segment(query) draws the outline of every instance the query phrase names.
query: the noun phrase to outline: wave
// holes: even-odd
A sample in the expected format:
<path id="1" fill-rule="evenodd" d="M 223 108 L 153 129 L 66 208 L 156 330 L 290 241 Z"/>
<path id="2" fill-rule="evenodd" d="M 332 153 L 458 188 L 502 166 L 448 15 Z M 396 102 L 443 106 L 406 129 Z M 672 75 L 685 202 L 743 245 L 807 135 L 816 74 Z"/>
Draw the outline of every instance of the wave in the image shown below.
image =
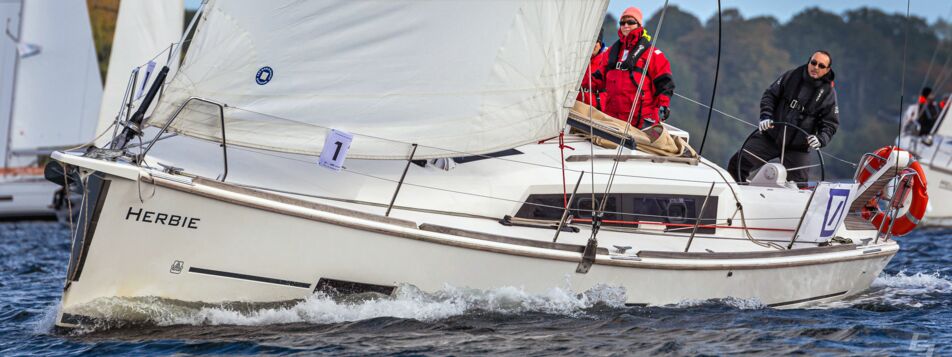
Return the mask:
<path id="1" fill-rule="evenodd" d="M 882 273 L 873 281 L 869 290 L 854 297 L 841 301 L 824 304 L 818 307 L 825 308 L 840 308 L 851 307 L 879 311 L 907 308 L 920 308 L 940 303 L 947 299 L 938 295 L 952 294 L 952 281 L 937 272 L 930 273 L 918 272 L 910 274 L 904 271 L 900 271 L 894 275 Z"/>
<path id="2" fill-rule="evenodd" d="M 696 299 L 684 300 L 676 304 L 671 305 L 667 305 L 664 307 L 681 308 L 694 308 L 712 306 L 710 307 L 724 306 L 740 310 L 753 310 L 766 308 L 769 306 L 756 298 L 738 298 L 728 297 L 730 298 L 708 299 Z"/>
<path id="3" fill-rule="evenodd" d="M 534 312 L 573 316 L 583 315 L 586 310 L 600 304 L 612 307 L 623 307 L 626 297 L 625 290 L 620 287 L 599 285 L 581 294 L 573 293 L 570 289 L 554 288 L 540 294 L 527 293 L 523 288 L 506 287 L 489 290 L 470 289 L 447 286 L 434 293 L 425 293 L 412 286 L 406 285 L 400 287 L 394 297 L 372 294 L 336 299 L 322 293 L 317 293 L 301 301 L 265 304 L 229 303 L 211 305 L 150 297 L 130 298 L 105 298 L 77 307 L 75 312 L 105 322 L 91 328 L 114 327 L 117 321 L 164 326 L 177 325 L 232 325 L 247 326 L 298 323 L 326 324 L 364 320 L 382 317 L 435 321 L 476 311 L 505 314 L 518 314 Z"/>

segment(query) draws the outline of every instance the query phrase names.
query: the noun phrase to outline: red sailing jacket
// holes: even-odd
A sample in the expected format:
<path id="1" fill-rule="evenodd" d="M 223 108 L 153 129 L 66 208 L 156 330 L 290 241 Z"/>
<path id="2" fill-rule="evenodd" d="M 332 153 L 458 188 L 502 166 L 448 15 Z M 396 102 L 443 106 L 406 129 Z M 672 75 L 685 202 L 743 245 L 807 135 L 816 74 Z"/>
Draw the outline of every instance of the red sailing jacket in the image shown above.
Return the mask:
<path id="1" fill-rule="evenodd" d="M 646 74 L 639 102 L 631 121 L 633 126 L 640 129 L 646 125 L 645 119 L 650 119 L 653 123 L 658 123 L 658 110 L 660 106 L 669 106 L 675 86 L 668 61 L 662 51 L 652 46 L 648 37 L 644 35 L 644 29 L 640 28 L 623 37 L 619 30 L 620 39 L 607 51 L 606 66 L 593 74 L 593 86 L 606 92 L 606 101 L 602 103 L 602 112 L 621 120 L 627 120 L 642 76 Z M 648 69 L 643 69 L 650 55 L 651 59 Z"/>
<path id="2" fill-rule="evenodd" d="M 577 100 L 593 106 L 597 109 L 601 110 L 607 98 L 607 94 L 596 86 L 603 85 L 599 80 L 592 77 L 593 71 L 604 70 L 608 54 L 608 51 L 603 51 L 591 57 L 589 65 L 582 80 L 581 89 L 577 97 Z"/>

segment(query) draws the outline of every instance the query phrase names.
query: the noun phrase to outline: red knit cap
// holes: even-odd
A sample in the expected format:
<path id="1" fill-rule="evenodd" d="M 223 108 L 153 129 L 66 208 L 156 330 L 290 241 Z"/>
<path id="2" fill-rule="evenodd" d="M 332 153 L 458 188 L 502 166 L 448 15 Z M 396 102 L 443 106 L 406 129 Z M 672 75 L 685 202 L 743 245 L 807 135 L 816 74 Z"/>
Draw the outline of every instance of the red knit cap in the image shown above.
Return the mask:
<path id="1" fill-rule="evenodd" d="M 622 12 L 621 19 L 623 19 L 626 17 L 633 17 L 639 24 L 644 25 L 643 20 L 643 16 L 642 12 L 639 8 L 633 7 L 629 7 Z"/>

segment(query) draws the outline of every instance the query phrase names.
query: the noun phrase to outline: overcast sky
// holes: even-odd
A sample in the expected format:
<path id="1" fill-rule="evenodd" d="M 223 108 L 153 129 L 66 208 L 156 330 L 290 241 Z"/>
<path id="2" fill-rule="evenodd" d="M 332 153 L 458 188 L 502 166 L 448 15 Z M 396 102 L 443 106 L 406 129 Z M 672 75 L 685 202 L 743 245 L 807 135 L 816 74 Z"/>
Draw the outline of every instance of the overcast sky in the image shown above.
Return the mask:
<path id="1" fill-rule="evenodd" d="M 737 8 L 745 18 L 767 15 L 775 17 L 782 22 L 786 22 L 795 14 L 807 8 L 816 7 L 839 14 L 845 11 L 866 6 L 880 9 L 887 13 L 898 13 L 905 14 L 907 2 L 903 0 L 828 0 L 822 1 L 808 0 L 721 0 L 722 8 Z M 910 15 L 924 17 L 931 23 L 940 18 L 944 18 L 948 21 L 949 14 L 952 9 L 952 1 L 946 0 L 911 0 L 910 9 Z M 681 9 L 692 13 L 699 17 L 702 22 L 714 15 L 717 10 L 717 0 L 670 0 L 669 5 L 676 5 Z M 659 10 L 664 4 L 664 0 L 613 0 L 609 6 L 609 12 L 618 16 L 626 8 L 630 6 L 640 6 L 646 17 Z"/>
<path id="2" fill-rule="evenodd" d="M 793 15 L 808 7 L 819 7 L 825 10 L 837 13 L 865 6 L 878 8 L 888 13 L 898 13 L 905 14 L 907 1 L 899 0 L 784 0 L 722 0 L 721 4 L 722 8 L 738 8 L 743 16 L 747 17 L 767 15 L 773 16 L 782 22 L 789 20 Z M 912 15 L 927 18 L 930 23 L 942 18 L 948 19 L 952 5 L 952 1 L 946 0 L 911 0 L 910 11 Z M 676 5 L 683 10 L 693 13 L 703 21 L 716 14 L 717 0 L 670 0 L 669 5 Z M 647 17 L 663 7 L 664 0 L 612 0 L 609 6 L 609 12 L 618 16 L 627 6 L 640 6 Z M 197 8 L 202 0 L 185 0 L 186 8 Z"/>

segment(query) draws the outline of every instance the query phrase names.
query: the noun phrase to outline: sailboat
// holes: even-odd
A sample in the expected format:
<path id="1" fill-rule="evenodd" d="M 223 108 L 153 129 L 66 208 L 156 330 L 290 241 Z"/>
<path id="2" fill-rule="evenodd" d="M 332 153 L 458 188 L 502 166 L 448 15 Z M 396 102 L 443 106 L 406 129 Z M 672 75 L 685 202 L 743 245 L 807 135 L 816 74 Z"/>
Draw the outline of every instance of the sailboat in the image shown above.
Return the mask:
<path id="1" fill-rule="evenodd" d="M 557 287 L 579 293 L 603 284 L 625 288 L 627 305 L 664 305 L 692 299 L 742 298 L 784 308 L 842 299 L 865 291 L 899 249 L 892 224 L 902 212 L 889 204 L 876 214 L 886 224 L 874 225 L 860 215 L 865 203 L 895 180 L 895 190 L 917 184 L 910 154 L 901 150 L 861 158 L 871 169 L 850 183 L 821 182 L 808 191 L 786 181 L 783 165 L 769 164 L 748 182 L 736 183 L 725 170 L 694 152 L 687 143 L 690 134 L 668 124 L 639 131 L 574 100 L 608 1 L 307 1 L 210 1 L 200 9 L 195 35 L 180 67 L 173 75 L 164 67 L 136 110 L 122 122 L 123 129 L 107 146 L 76 152 L 56 152 L 53 157 L 69 169 L 59 180 L 79 182 L 85 191 L 56 325 L 68 328 L 111 317 L 95 305 L 105 299 L 147 297 L 208 304 L 231 302 L 263 303 L 303 299 L 317 292 L 336 294 L 367 293 L 388 295 L 408 287 L 434 292 L 448 285 L 483 290 L 511 285 L 534 293 Z M 152 147 L 174 146 L 179 140 L 191 142 L 181 157 L 155 157 Z"/>
<path id="2" fill-rule="evenodd" d="M 947 105 L 941 110 L 937 120 L 930 132 L 920 135 L 919 130 L 912 130 L 915 126 L 915 121 L 918 116 L 918 105 L 914 104 L 908 107 L 904 113 L 903 120 L 906 130 L 902 136 L 896 139 L 900 146 L 907 148 L 912 152 L 921 164 L 924 172 L 929 177 L 928 188 L 931 199 L 926 212 L 923 224 L 930 226 L 952 226 L 952 199 L 952 118 L 949 118 L 949 106 Z M 952 96 L 948 96 L 944 102 L 948 103 Z"/>
<path id="3" fill-rule="evenodd" d="M 53 199 L 60 186 L 43 179 L 43 166 L 53 150 L 81 145 L 93 138 L 102 88 L 85 0 L 53 1 L 22 0 L 0 2 L 0 26 L 4 27 L 0 40 L 0 217 L 55 217 L 56 207 L 65 201 Z"/>

